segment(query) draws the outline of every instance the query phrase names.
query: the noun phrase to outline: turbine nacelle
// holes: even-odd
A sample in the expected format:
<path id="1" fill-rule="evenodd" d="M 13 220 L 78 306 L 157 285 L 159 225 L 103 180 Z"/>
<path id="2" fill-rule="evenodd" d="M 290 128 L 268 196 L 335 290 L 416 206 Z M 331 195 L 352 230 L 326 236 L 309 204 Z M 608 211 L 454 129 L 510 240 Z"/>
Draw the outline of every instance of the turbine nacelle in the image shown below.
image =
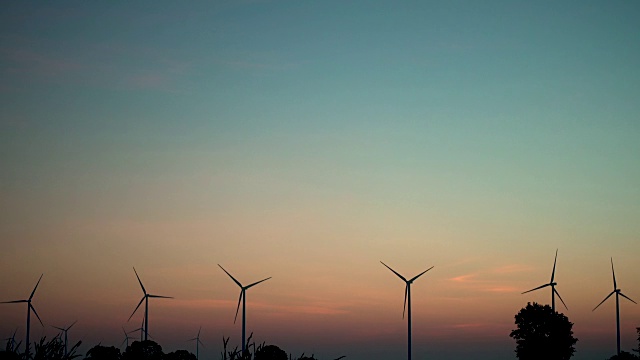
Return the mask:
<path id="1" fill-rule="evenodd" d="M 131 319 L 143 302 L 145 302 L 145 314 L 143 322 L 144 327 L 145 341 L 148 334 L 148 298 L 158 298 L 173 299 L 173 297 L 149 294 L 146 290 L 143 284 L 134 267 L 133 268 L 134 272 L 140 285 L 144 295 L 143 296 L 134 310 L 127 321 Z"/>
<path id="2" fill-rule="evenodd" d="M 621 289 L 618 288 L 615 276 L 615 272 L 612 257 L 611 260 L 611 265 L 613 280 L 613 291 L 606 296 L 592 311 L 594 311 L 610 298 L 614 294 L 616 294 L 616 314 L 617 336 L 617 354 L 620 355 L 620 325 L 619 302 L 619 295 L 634 303 L 634 304 L 638 304 L 636 302 L 621 292 Z"/>
<path id="3" fill-rule="evenodd" d="M 405 314 L 407 305 L 407 299 L 409 295 L 410 289 L 410 285 L 418 278 L 433 268 L 434 266 L 431 267 L 408 280 L 383 262 L 381 260 L 380 262 L 397 276 L 404 281 L 406 285 L 405 288 L 405 296 L 403 310 L 403 319 Z"/>
<path id="4" fill-rule="evenodd" d="M 550 282 L 527 291 L 521 293 L 524 294 L 540 289 L 551 286 L 552 290 L 552 307 L 555 312 L 555 295 L 557 295 L 560 300 L 567 310 L 568 310 L 568 308 L 566 304 L 562 298 L 559 293 L 555 288 L 558 284 L 554 281 L 555 275 L 555 271 L 557 262 L 557 258 L 558 250 L 556 250 L 556 254 L 555 255 L 553 268 Z"/>
<path id="5" fill-rule="evenodd" d="M 218 265 L 241 289 L 237 307 L 236 312 L 234 319 L 234 324 L 236 322 L 241 302 L 243 303 L 242 326 L 242 351 L 243 355 L 246 347 L 245 340 L 245 327 L 246 321 L 245 312 L 246 296 L 245 291 L 254 286 L 267 280 L 271 279 L 271 277 L 266 278 L 248 285 L 244 286 L 219 264 Z"/>

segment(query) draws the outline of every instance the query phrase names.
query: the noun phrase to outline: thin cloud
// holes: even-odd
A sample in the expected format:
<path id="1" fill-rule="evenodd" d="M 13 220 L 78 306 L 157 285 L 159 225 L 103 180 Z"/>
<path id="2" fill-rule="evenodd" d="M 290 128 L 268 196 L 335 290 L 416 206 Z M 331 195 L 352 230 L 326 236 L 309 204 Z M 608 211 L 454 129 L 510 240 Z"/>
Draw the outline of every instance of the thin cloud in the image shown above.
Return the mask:
<path id="1" fill-rule="evenodd" d="M 474 281 L 478 274 L 465 274 L 467 275 L 462 275 L 452 278 L 448 279 L 451 281 L 458 282 L 469 282 Z"/>
<path id="2" fill-rule="evenodd" d="M 531 271 L 533 268 L 530 266 L 519 264 L 509 264 L 511 265 L 507 265 L 496 268 L 493 269 L 492 272 L 498 274 L 509 274 L 514 273 Z"/>
<path id="3" fill-rule="evenodd" d="M 341 306 L 337 306 L 333 304 L 322 303 L 318 303 L 306 305 L 275 305 L 262 302 L 251 302 L 251 308 L 261 309 L 270 313 L 291 314 L 326 315 L 337 315 L 350 313 L 350 312 Z M 212 309 L 235 309 L 237 305 L 237 301 L 233 300 L 209 299 L 194 299 L 192 300 L 176 300 L 163 304 L 168 307 L 185 308 Z"/>

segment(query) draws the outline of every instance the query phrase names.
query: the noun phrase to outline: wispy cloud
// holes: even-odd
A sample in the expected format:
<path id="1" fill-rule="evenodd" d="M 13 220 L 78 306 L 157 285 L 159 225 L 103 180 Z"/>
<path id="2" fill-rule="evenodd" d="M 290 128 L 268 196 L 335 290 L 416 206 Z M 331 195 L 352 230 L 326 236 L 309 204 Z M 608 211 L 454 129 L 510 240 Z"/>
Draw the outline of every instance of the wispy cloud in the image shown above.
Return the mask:
<path id="1" fill-rule="evenodd" d="M 276 305 L 263 302 L 257 302 L 253 301 L 251 307 L 272 313 L 287 314 L 327 315 L 337 315 L 350 313 L 349 311 L 341 305 L 329 303 L 313 303 L 305 305 Z M 165 304 L 165 306 L 184 308 L 213 309 L 235 309 L 237 305 L 237 301 L 232 300 L 210 299 L 194 299 L 192 300 L 178 300 Z"/>
<path id="2" fill-rule="evenodd" d="M 451 282 L 459 286 L 476 291 L 506 293 L 512 293 L 521 291 L 518 288 L 508 285 L 509 279 L 507 278 L 509 274 L 524 272 L 530 270 L 530 267 L 518 264 L 510 264 L 497 267 L 479 270 L 475 272 L 460 275 L 447 279 Z"/>
<path id="3" fill-rule="evenodd" d="M 529 271 L 533 269 L 531 266 L 529 266 L 521 264 L 509 264 L 511 265 L 506 265 L 496 268 L 492 269 L 492 272 L 498 274 L 507 274 L 521 272 L 525 272 Z"/>
<path id="4" fill-rule="evenodd" d="M 144 89 L 175 91 L 179 82 L 186 78 L 192 68 L 192 63 L 181 59 L 165 51 L 151 47 L 109 43 L 96 43 L 76 44 L 69 49 L 61 50 L 50 44 L 44 44 L 32 39 L 14 36 L 0 36 L 0 59 L 4 64 L 0 74 L 4 80 L 3 91 L 11 91 L 12 87 L 6 84 L 12 81 L 19 84 L 41 82 L 88 85 L 107 88 Z"/>

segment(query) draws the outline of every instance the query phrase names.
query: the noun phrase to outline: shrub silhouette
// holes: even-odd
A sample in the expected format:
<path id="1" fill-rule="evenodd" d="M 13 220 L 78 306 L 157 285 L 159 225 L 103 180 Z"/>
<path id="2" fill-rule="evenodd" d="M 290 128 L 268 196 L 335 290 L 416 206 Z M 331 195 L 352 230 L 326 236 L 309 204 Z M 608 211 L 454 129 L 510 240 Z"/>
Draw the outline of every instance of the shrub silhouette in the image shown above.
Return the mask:
<path id="1" fill-rule="evenodd" d="M 607 360 L 638 360 L 638 357 L 635 355 L 628 352 L 622 351 L 621 350 L 620 354 L 612 356 Z"/>
<path id="2" fill-rule="evenodd" d="M 164 355 L 163 351 L 161 346 L 155 342 L 150 340 L 146 340 L 142 341 L 134 341 L 126 350 L 122 355 L 121 360 L 162 360 Z"/>
<path id="3" fill-rule="evenodd" d="M 255 352 L 254 360 L 288 360 L 288 357 L 285 351 L 274 345 L 267 345 L 259 347 Z"/>
<path id="4" fill-rule="evenodd" d="M 518 327 L 510 333 L 510 337 L 515 338 L 517 346 L 515 351 L 519 360 L 537 360 L 541 359 L 554 360 L 567 360 L 571 358 L 575 351 L 575 345 L 578 339 L 574 338 L 572 330 L 573 323 L 570 322 L 566 316 L 560 313 L 553 311 L 551 307 L 547 305 L 542 306 L 536 303 L 528 303 L 526 307 L 522 309 L 515 316 L 515 323 Z"/>
<path id="5" fill-rule="evenodd" d="M 122 355 L 119 349 L 113 346 L 108 347 L 106 346 L 97 345 L 92 348 L 88 350 L 85 356 L 85 360 L 120 360 Z"/>
<path id="6" fill-rule="evenodd" d="M 195 355 L 185 350 L 177 350 L 177 351 L 169 353 L 163 356 L 163 360 L 195 360 L 197 359 Z"/>

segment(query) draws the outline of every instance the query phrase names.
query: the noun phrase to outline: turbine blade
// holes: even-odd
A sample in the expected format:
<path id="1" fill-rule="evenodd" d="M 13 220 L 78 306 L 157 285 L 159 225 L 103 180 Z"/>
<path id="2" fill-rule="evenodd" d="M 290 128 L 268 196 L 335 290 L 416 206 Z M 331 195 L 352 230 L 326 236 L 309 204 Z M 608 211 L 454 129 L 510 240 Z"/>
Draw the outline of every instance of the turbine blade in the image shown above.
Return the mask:
<path id="1" fill-rule="evenodd" d="M 236 313 L 234 319 L 234 325 L 235 323 L 236 322 L 239 309 L 240 303 L 242 299 L 244 293 L 244 289 L 242 289 L 240 294 L 238 303 Z"/>
<path id="2" fill-rule="evenodd" d="M 612 291 L 604 300 L 595 307 L 592 311 L 596 311 L 594 310 L 596 309 L 610 297 L 616 292 L 614 291 Z"/>
<path id="3" fill-rule="evenodd" d="M 556 250 L 556 254 L 555 256 L 553 269 L 551 277 L 551 279 L 550 283 L 552 283 L 554 282 L 554 278 L 556 266 L 557 258 L 558 249 Z"/>
<path id="4" fill-rule="evenodd" d="M 147 294 L 146 290 L 141 281 L 138 275 L 136 269 L 135 271 L 135 267 L 133 267 L 134 271 L 134 273 L 135 273 L 140 285 L 142 289 L 144 294 L 146 295 Z"/>
<path id="5" fill-rule="evenodd" d="M 243 287 L 241 283 L 237 280 L 227 271 L 219 264 L 217 265 L 234 281 L 238 286 L 242 288 Z"/>
<path id="6" fill-rule="evenodd" d="M 148 297 L 151 298 L 160 298 L 173 299 L 173 297 L 163 296 L 157 295 L 153 295 L 149 294 Z"/>
<path id="7" fill-rule="evenodd" d="M 545 287 L 550 286 L 550 284 L 545 284 L 527 291 L 526 291 L 520 294 L 523 294 L 531 292 Z"/>
<path id="8" fill-rule="evenodd" d="M 403 306 L 403 320 L 404 318 L 406 309 L 407 299 L 408 292 L 409 288 L 409 284 L 407 283 L 405 287 L 404 305 Z"/>
<path id="9" fill-rule="evenodd" d="M 77 323 L 77 320 L 73 322 L 65 331 L 67 331 Z"/>
<path id="10" fill-rule="evenodd" d="M 1 302 L 4 303 L 21 303 L 28 302 L 28 300 L 14 300 L 16 301 L 11 301 Z"/>
<path id="11" fill-rule="evenodd" d="M 202 327 L 200 326 L 197 336 L 198 340 L 200 335 L 201 329 Z"/>
<path id="12" fill-rule="evenodd" d="M 637 304 L 635 301 L 623 294 L 624 293 L 619 292 L 620 295 L 634 303 Z"/>
<path id="13" fill-rule="evenodd" d="M 128 336 L 128 335 L 125 329 L 123 328 L 125 327 L 122 327 L 123 333 L 124 333 L 127 338 Z"/>
<path id="14" fill-rule="evenodd" d="M 617 284 L 616 281 L 614 268 L 612 258 L 611 259 L 611 263 L 613 279 L 614 286 L 614 290 L 618 289 L 617 288 Z"/>
<path id="15" fill-rule="evenodd" d="M 270 278 L 266 278 L 257 282 L 251 284 L 243 288 L 245 289 L 245 290 L 267 280 L 271 279 L 273 277 L 268 277 Z"/>
<path id="16" fill-rule="evenodd" d="M 59 330 L 64 331 L 65 331 L 65 329 L 58 327 L 50 325 L 53 327 Z"/>
<path id="17" fill-rule="evenodd" d="M 428 269 L 417 275 L 408 281 L 411 282 L 412 282 L 425 273 L 432 269 L 435 266 L 433 266 Z"/>
<path id="18" fill-rule="evenodd" d="M 563 300 L 558 291 L 554 288 L 553 289 L 554 293 L 557 295 L 567 310 L 568 310 L 568 308 L 566 304 Z"/>
<path id="19" fill-rule="evenodd" d="M 129 321 L 138 309 L 142 303 L 145 299 L 146 295 L 145 297 L 144 295 L 138 304 L 135 309 L 132 313 L 127 321 Z"/>
<path id="20" fill-rule="evenodd" d="M 197 342 L 199 342 L 201 346 L 205 347 L 206 346 L 202 343 L 203 342 L 198 339 Z"/>
<path id="21" fill-rule="evenodd" d="M 407 282 L 406 278 L 405 278 L 394 270 L 384 263 L 385 262 L 380 261 L 381 263 L 395 274 L 404 281 Z"/>
<path id="22" fill-rule="evenodd" d="M 29 306 L 36 316 L 40 322 L 43 327 L 44 325 L 37 312 L 33 306 L 34 305 L 29 304 Z"/>
<path id="23" fill-rule="evenodd" d="M 29 299 L 30 300 L 32 299 L 39 284 L 43 276 L 43 275 L 42 273 L 39 279 L 30 296 Z"/>

